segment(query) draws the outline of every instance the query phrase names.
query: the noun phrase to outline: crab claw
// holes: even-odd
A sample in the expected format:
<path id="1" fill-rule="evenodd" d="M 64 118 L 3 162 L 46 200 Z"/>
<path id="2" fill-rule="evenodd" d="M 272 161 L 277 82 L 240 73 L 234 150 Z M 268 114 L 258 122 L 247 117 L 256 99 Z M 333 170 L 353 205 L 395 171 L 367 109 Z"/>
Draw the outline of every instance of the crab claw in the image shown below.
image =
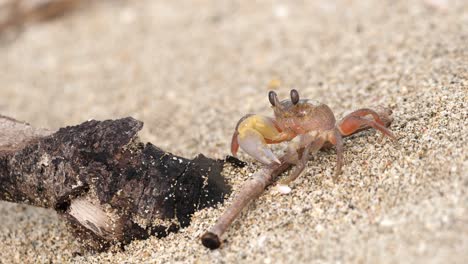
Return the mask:
<path id="1" fill-rule="evenodd" d="M 256 115 L 250 115 L 245 116 L 239 120 L 232 138 L 231 147 L 232 154 L 235 156 L 239 147 L 255 159 L 265 164 L 270 164 L 274 162 L 279 164 L 281 163 L 271 150 L 267 147 L 267 143 L 275 142 L 275 140 L 281 139 L 281 134 L 272 118 Z"/>
<path id="2" fill-rule="evenodd" d="M 248 154 L 257 160 L 267 165 L 271 164 L 271 163 L 275 162 L 279 164 L 281 163 L 279 160 L 267 146 L 265 141 L 262 135 L 257 131 L 253 129 L 246 129 L 241 133 L 239 133 L 238 138 L 238 142 L 240 147 Z"/>

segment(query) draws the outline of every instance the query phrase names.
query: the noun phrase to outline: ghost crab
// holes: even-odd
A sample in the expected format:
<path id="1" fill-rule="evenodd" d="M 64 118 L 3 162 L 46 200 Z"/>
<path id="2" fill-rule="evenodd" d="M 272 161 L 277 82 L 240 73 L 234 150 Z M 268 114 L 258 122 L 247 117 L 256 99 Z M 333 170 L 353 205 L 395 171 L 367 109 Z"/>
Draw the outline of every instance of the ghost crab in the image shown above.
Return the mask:
<path id="1" fill-rule="evenodd" d="M 235 157 L 239 147 L 265 165 L 251 176 L 242 186 L 230 205 L 211 228 L 201 236 L 201 240 L 204 246 L 211 249 L 215 249 L 221 247 L 221 237 L 235 219 L 250 202 L 261 195 L 266 188 L 275 182 L 276 176 L 288 169 L 291 165 L 296 164 L 296 166 L 289 176 L 277 185 L 278 189 L 281 193 L 287 193 L 291 190 L 286 184 L 297 178 L 304 169 L 310 154 L 316 152 L 326 144 L 335 145 L 337 152 L 337 163 L 335 177 L 340 174 L 343 161 L 343 137 L 350 135 L 369 128 L 374 128 L 390 138 L 395 139 L 393 133 L 385 127 L 392 123 L 391 109 L 385 108 L 379 109 L 378 112 L 367 108 L 357 110 L 347 115 L 337 123 L 333 113 L 327 105 L 304 99 L 300 99 L 297 90 L 291 90 L 290 99 L 279 101 L 275 92 L 271 91 L 268 97 L 274 111 L 275 118 L 249 114 L 239 120 L 232 138 L 231 147 L 232 153 Z M 266 144 L 275 144 L 290 140 L 285 154 L 278 159 Z"/>
<path id="2" fill-rule="evenodd" d="M 358 132 L 364 127 L 371 127 L 381 132 L 386 136 L 395 139 L 393 133 L 387 128 L 379 115 L 373 110 L 365 108 L 357 110 L 347 115 L 337 123 L 334 114 L 328 106 L 308 99 L 300 99 L 297 91 L 293 89 L 290 93 L 290 99 L 280 101 L 274 91 L 269 92 L 268 97 L 274 112 L 274 118 L 252 114 L 247 115 L 240 119 L 232 136 L 231 149 L 232 154 L 236 156 L 239 147 L 258 161 L 268 166 L 281 162 L 267 146 L 267 144 L 275 144 L 287 141 L 291 141 L 286 150 L 285 162 L 297 165 L 287 178 L 281 181 L 280 184 L 288 184 L 299 176 L 304 169 L 310 155 L 318 151 L 328 142 L 336 147 L 337 159 L 335 178 L 340 174 L 343 163 L 343 137 Z M 367 118 L 368 115 L 373 119 Z"/>

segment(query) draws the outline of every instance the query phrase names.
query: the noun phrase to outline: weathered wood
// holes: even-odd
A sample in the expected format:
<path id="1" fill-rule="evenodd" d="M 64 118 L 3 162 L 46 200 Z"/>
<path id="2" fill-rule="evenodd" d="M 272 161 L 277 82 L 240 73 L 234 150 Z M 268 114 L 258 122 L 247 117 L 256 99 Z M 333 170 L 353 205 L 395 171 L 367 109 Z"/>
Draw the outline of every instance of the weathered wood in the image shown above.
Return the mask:
<path id="1" fill-rule="evenodd" d="M 0 115 L 0 199 L 13 202 L 54 209 L 66 218 L 80 233 L 92 238 L 100 248 L 114 242 L 127 243 L 134 239 L 146 238 L 151 235 L 163 236 L 189 224 L 191 215 L 197 210 L 221 202 L 230 189 L 221 175 L 224 161 L 210 159 L 200 154 L 192 160 L 176 156 L 166 152 L 149 143 L 143 144 L 138 139 L 137 134 L 144 124 L 132 118 L 102 121 L 88 121 L 80 125 L 63 128 L 56 132 L 34 128 L 25 123 Z"/>

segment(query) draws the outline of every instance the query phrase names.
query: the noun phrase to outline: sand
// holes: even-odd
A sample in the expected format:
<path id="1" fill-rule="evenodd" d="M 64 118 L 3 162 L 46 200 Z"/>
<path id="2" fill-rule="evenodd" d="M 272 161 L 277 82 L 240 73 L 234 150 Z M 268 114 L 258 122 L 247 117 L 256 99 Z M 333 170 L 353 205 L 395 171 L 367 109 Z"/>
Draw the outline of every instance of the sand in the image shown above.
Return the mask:
<path id="1" fill-rule="evenodd" d="M 467 155 L 468 43 L 468 8 L 464 1 L 437 1 L 448 5 L 436 8 L 422 1 L 310 1 L 237 3 L 226 1 L 103 1 L 51 22 L 28 25 L 16 38 L 0 45 L 0 113 L 29 122 L 38 127 L 57 128 L 91 119 L 105 119 L 132 116 L 146 123 L 140 137 L 174 153 L 188 157 L 201 153 L 216 158 L 228 155 L 231 134 L 238 119 L 246 113 L 272 114 L 266 95 L 272 83 L 281 85 L 275 90 L 284 98 L 292 87 L 298 89 L 302 97 L 312 98 L 329 105 L 339 117 L 353 109 L 383 105 L 393 108 L 395 120 L 391 127 L 400 140 L 398 145 L 370 130 L 345 140 L 345 167 L 338 183 L 331 180 L 335 164 L 335 151 L 325 151 L 314 156 L 303 175 L 292 184 L 290 195 L 278 195 L 272 187 L 246 210 L 227 233 L 222 249 L 211 251 L 199 244 L 199 238 L 224 210 L 225 206 L 198 212 L 188 228 L 162 239 L 152 238 L 131 243 L 124 251 L 114 250 L 97 255 L 84 251 L 54 211 L 0 202 L 0 263 L 66 262 L 85 263 L 400 263 L 464 263 L 468 258 L 468 159 Z M 237 193 L 241 185 L 259 166 L 242 152 L 240 157 L 250 163 L 245 169 L 225 168 L 226 175 Z M 274 148 L 280 152 L 284 145 Z"/>

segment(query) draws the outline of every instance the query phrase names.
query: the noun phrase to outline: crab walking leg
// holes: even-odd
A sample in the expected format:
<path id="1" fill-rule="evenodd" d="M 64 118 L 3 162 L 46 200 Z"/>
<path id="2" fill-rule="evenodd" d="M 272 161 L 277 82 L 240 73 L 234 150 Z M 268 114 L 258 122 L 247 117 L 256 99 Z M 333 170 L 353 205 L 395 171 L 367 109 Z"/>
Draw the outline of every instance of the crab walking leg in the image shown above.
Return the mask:
<path id="1" fill-rule="evenodd" d="M 344 119 L 347 117 L 355 116 L 356 117 L 364 117 L 368 115 L 371 115 L 375 121 L 381 125 L 384 125 L 384 123 L 377 112 L 371 109 L 366 108 L 362 108 L 354 111 L 347 115 Z"/>
<path id="2" fill-rule="evenodd" d="M 395 140 L 396 138 L 390 130 L 385 127 L 385 126 L 380 124 L 375 121 L 360 117 L 354 116 L 347 116 L 341 121 L 337 127 L 341 134 L 341 135 L 345 136 L 350 135 L 358 131 L 362 130 L 363 127 L 371 127 L 381 132 L 385 135 Z"/>
<path id="3" fill-rule="evenodd" d="M 285 185 L 286 185 L 293 181 L 301 174 L 305 167 L 311 155 L 319 151 L 322 147 L 325 142 L 325 141 L 322 137 L 318 137 L 306 146 L 302 151 L 302 157 L 296 162 L 296 166 L 289 176 L 281 181 L 280 180 L 280 184 Z M 291 151 L 295 151 L 297 154 L 297 150 L 289 149 L 288 148 L 288 152 Z M 293 153 L 288 153 L 287 156 L 293 155 Z"/>
<path id="4" fill-rule="evenodd" d="M 336 167 L 335 172 L 334 180 L 336 181 L 338 176 L 341 174 L 341 170 L 344 162 L 343 156 L 344 152 L 344 146 L 342 136 L 340 133 L 340 132 L 337 128 L 334 133 L 334 144 L 336 149 L 337 159 Z"/>
<path id="5" fill-rule="evenodd" d="M 382 116 L 374 110 L 365 108 L 354 111 L 346 116 L 339 122 L 337 126 L 342 136 L 350 135 L 359 131 L 366 127 L 371 127 L 380 131 L 385 135 L 391 137 L 389 138 L 395 139 L 395 137 L 391 131 L 385 127 L 386 123 L 381 119 L 385 119 L 386 116 L 390 116 L 386 114 Z M 370 114 L 374 120 L 370 120 L 364 117 Z M 385 112 L 389 112 L 391 115 L 391 110 L 384 109 Z"/>

